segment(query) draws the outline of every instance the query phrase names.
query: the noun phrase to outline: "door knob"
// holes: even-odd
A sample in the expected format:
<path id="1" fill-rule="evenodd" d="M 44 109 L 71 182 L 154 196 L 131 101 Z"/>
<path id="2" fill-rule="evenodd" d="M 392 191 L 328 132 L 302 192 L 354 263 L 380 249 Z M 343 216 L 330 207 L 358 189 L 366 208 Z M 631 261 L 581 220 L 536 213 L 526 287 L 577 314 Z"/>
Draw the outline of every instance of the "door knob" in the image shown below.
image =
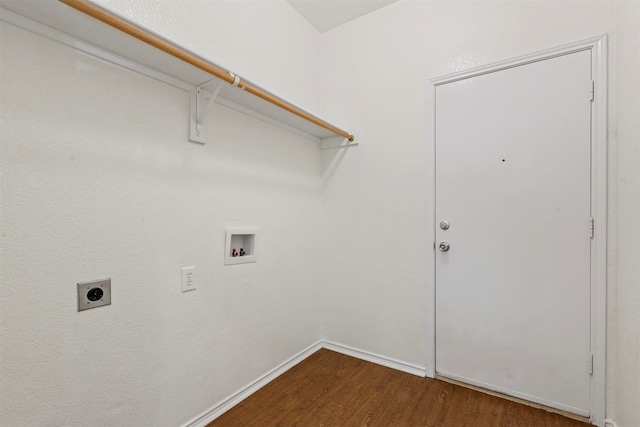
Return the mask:
<path id="1" fill-rule="evenodd" d="M 445 252 L 449 250 L 450 246 L 448 242 L 441 242 L 439 245 L 439 247 L 440 251 Z"/>

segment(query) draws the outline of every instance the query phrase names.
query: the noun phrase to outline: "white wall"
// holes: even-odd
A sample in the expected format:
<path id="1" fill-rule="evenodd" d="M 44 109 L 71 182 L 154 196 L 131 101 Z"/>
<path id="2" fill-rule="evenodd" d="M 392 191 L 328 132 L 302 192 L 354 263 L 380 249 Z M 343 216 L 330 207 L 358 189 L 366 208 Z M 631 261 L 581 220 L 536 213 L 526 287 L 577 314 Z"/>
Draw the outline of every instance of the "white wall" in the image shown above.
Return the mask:
<path id="1" fill-rule="evenodd" d="M 640 13 L 637 2 L 441 1 L 417 1 L 403 0 L 323 34 L 322 45 L 326 70 L 324 98 L 330 117 L 348 117 L 362 144 L 355 150 L 324 153 L 325 169 L 323 206 L 326 290 L 324 332 L 327 339 L 422 366 L 426 364 L 426 345 L 425 278 L 428 273 L 424 262 L 431 250 L 424 238 L 428 224 L 425 217 L 426 197 L 426 79 L 603 34 L 610 33 L 609 232 L 609 323 L 607 416 L 616 420 L 621 427 L 640 426 L 640 324 L 639 320 L 640 238 L 637 219 L 640 213 L 638 162 L 639 116 L 640 101 L 638 79 Z"/>
<path id="2" fill-rule="evenodd" d="M 3 23 L 1 61 L 1 273 L 0 424 L 8 426 L 46 425 L 51 426 L 174 426 L 183 424 L 321 338 L 320 289 L 321 158 L 316 143 L 217 105 L 209 119 L 209 142 L 203 146 L 188 142 L 189 93 L 100 61 Z M 278 49 L 286 47 L 286 55 L 304 57 L 316 34 L 259 28 L 246 27 L 265 51 L 259 65 L 266 70 L 288 65 Z M 227 226 L 258 226 L 259 259 L 256 263 L 223 267 L 224 232 Z M 78 313 L 76 309 L 76 282 L 111 277 L 112 305 Z M 180 267 L 195 265 L 196 291 L 180 293 Z M 263 11 L 262 19 L 280 21 L 283 13 L 276 7 Z M 225 43 L 201 33 L 212 46 Z M 312 81 L 298 78 L 299 86 L 312 87 Z M 234 25 L 242 25 L 242 16 L 234 16 Z M 238 63 L 245 59 L 243 50 L 237 52 Z"/>
<path id="3" fill-rule="evenodd" d="M 610 385 L 611 411 L 619 426 L 640 426 L 640 224 L 640 126 L 640 79 L 637 74 L 640 69 L 640 0 L 616 3 L 615 47 L 617 54 L 613 59 L 616 72 L 612 83 L 616 85 L 616 97 L 610 101 L 615 113 L 615 119 L 612 123 L 611 163 L 615 162 L 615 168 L 611 178 L 610 188 L 615 188 L 610 210 L 612 227 L 616 234 L 609 251 L 613 252 L 610 258 L 611 277 L 610 312 L 611 325 L 609 329 L 611 366 L 614 371 Z"/>

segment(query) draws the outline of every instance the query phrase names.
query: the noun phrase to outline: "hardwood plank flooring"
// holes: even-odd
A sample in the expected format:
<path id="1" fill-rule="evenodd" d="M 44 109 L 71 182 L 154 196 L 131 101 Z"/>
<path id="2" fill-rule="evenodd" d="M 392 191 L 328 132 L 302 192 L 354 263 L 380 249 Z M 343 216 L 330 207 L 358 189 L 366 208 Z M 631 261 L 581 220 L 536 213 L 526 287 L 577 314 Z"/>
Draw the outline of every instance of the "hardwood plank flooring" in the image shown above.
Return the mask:
<path id="1" fill-rule="evenodd" d="M 442 381 L 419 377 L 328 350 L 321 349 L 243 401 L 211 423 L 206 427 L 271 426 L 275 427 L 304 426 L 315 426 L 444 427 L 501 427 L 505 426 L 524 427 L 585 427 L 590 425 L 563 416 Z"/>

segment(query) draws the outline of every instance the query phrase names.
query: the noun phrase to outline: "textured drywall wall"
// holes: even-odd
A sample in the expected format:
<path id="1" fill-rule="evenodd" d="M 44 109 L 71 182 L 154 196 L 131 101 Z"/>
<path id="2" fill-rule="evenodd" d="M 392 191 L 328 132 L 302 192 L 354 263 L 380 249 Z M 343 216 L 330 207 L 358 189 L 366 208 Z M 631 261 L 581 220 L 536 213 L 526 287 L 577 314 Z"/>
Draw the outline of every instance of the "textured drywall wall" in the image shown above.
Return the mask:
<path id="1" fill-rule="evenodd" d="M 209 118 L 209 141 L 205 146 L 188 142 L 189 93 L 111 65 L 2 22 L 1 81 L 1 176 L 0 379 L 0 424 L 6 426 L 176 426 L 187 422 L 321 338 L 317 291 L 320 287 L 321 160 L 316 143 L 215 104 Z M 258 263 L 223 266 L 226 226 L 258 227 Z M 105 278 L 112 279 L 112 305 L 81 312 L 76 312 L 76 282 Z M 195 292 L 180 292 L 180 267 L 195 265 Z"/>
<path id="2" fill-rule="evenodd" d="M 323 34 L 322 47 L 328 83 L 323 93 L 329 116 L 348 117 L 361 145 L 357 149 L 324 153 L 324 188 L 323 207 L 326 290 L 324 332 L 327 339 L 422 366 L 426 363 L 427 324 L 425 278 L 430 273 L 424 263 L 431 250 L 426 241 L 426 135 L 426 79 L 608 33 L 610 37 L 609 196 L 608 380 L 607 415 L 626 427 L 640 426 L 638 319 L 640 266 L 637 262 L 640 239 L 637 220 L 640 213 L 638 171 L 638 105 L 638 2 L 438 1 L 412 1 L 403 0 Z"/>
<path id="3" fill-rule="evenodd" d="M 615 258 L 611 259 L 611 266 L 615 271 L 615 292 L 610 294 L 612 310 L 608 318 L 615 319 L 615 328 L 610 328 L 611 344 L 615 346 L 610 362 L 615 371 L 610 385 L 611 393 L 611 417 L 622 427 L 640 426 L 640 196 L 640 79 L 637 74 L 640 69 L 640 1 L 616 2 L 615 55 L 615 74 L 616 96 L 613 100 L 616 114 L 613 125 L 616 151 L 610 160 L 616 162 L 616 175 L 611 179 L 617 196 L 613 203 L 611 213 L 615 222 L 616 237 Z"/>

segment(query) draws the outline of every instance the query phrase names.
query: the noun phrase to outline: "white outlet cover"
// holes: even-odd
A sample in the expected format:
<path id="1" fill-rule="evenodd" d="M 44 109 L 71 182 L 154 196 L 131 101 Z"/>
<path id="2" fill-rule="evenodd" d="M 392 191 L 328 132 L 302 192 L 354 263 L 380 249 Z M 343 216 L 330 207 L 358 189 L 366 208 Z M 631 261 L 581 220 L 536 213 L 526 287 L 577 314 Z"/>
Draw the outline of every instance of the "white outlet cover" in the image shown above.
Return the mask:
<path id="1" fill-rule="evenodd" d="M 183 267 L 181 270 L 181 282 L 182 292 L 192 291 L 196 289 L 194 279 L 194 274 L 195 266 L 188 267 Z"/>

